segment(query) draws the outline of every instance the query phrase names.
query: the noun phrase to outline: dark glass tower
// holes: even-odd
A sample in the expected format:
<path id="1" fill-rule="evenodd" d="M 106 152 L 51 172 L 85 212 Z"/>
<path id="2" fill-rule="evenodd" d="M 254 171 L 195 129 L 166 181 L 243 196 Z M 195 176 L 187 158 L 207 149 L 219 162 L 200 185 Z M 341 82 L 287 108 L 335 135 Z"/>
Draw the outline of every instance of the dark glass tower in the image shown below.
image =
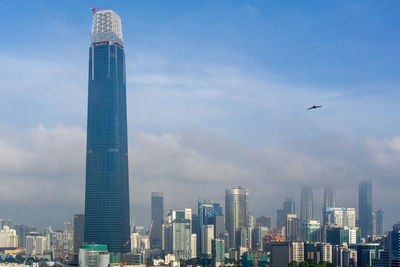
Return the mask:
<path id="1" fill-rule="evenodd" d="M 111 10 L 106 10 L 94 13 L 92 32 L 92 42 L 89 51 L 88 117 L 87 126 L 86 192 L 85 197 L 85 211 L 84 242 L 89 243 L 106 244 L 110 252 L 128 252 L 130 248 L 126 244 L 130 239 L 129 190 L 128 165 L 127 130 L 126 92 L 125 69 L 125 58 L 122 37 L 121 22 L 119 16 Z"/>
<path id="2" fill-rule="evenodd" d="M 367 181 L 362 181 L 359 185 L 359 224 L 361 231 L 361 236 L 364 237 L 367 235 L 372 235 L 373 233 L 373 226 L 372 203 L 372 184 L 370 180 L 365 180 Z"/>
<path id="3" fill-rule="evenodd" d="M 150 236 L 150 247 L 153 249 L 162 249 L 162 231 L 163 217 L 164 219 L 163 212 L 164 207 L 163 202 L 163 193 L 161 192 L 152 192 L 151 197 L 151 210 L 152 228 Z"/>

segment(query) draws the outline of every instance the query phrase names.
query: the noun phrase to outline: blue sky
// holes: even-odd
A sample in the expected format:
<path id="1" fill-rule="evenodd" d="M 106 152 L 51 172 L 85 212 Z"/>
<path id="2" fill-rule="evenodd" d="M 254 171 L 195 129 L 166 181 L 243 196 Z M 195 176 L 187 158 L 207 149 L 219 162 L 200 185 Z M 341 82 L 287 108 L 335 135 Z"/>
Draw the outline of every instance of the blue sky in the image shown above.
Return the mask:
<path id="1" fill-rule="evenodd" d="M 3 200 L 14 204 L 0 205 L 7 217 L 40 225 L 59 224 L 82 210 L 83 191 L 89 33 L 92 18 L 90 7 L 111 7 L 122 19 L 127 60 L 128 110 L 133 215 L 139 223 L 147 223 L 150 191 L 164 190 L 170 208 L 179 208 L 184 198 L 194 207 L 196 198 L 207 196 L 223 202 L 223 189 L 240 184 L 250 189 L 252 213 L 273 216 L 285 197 L 291 196 L 299 203 L 300 185 L 312 182 L 315 186 L 316 217 L 320 214 L 321 190 L 324 185 L 333 185 L 337 192 L 338 202 L 345 206 L 357 207 L 357 183 L 363 179 L 373 179 L 376 207 L 385 209 L 388 227 L 399 219 L 395 205 L 400 199 L 393 187 L 399 186 L 400 142 L 398 122 L 400 69 L 398 1 L 95 1 L 0 1 L 1 60 L 0 73 L 0 136 L 0 181 L 13 180 Z M 26 196 L 25 202 L 37 201 L 37 207 L 44 207 L 37 219 L 31 216 L 36 209 L 16 200 L 20 186 L 26 184 L 38 187 Z M 305 111 L 312 104 L 324 105 L 319 111 Z M 55 196 L 47 192 L 57 192 L 61 188 L 63 193 Z M 58 155 L 49 158 L 49 152 Z"/>

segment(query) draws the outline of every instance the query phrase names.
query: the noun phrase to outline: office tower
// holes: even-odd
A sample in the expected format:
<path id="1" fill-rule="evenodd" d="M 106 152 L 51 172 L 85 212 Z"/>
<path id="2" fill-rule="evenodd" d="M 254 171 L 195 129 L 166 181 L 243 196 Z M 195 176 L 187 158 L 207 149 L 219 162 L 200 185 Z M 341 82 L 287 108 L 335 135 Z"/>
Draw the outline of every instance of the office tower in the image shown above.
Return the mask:
<path id="1" fill-rule="evenodd" d="M 296 214 L 295 206 L 295 202 L 292 199 L 288 198 L 283 202 L 283 208 L 277 210 L 277 228 L 282 227 L 284 227 L 286 224 L 286 216 L 289 214 Z"/>
<path id="2" fill-rule="evenodd" d="M 254 230 L 254 240 L 255 248 L 258 250 L 262 251 L 263 247 L 263 240 L 264 236 L 268 234 L 269 232 L 269 227 L 261 226 L 256 226 Z"/>
<path id="3" fill-rule="evenodd" d="M 89 53 L 89 76 L 87 134 L 86 176 L 85 214 L 84 241 L 89 244 L 93 243 L 106 245 L 111 253 L 128 252 L 130 246 L 123 246 L 130 238 L 129 182 L 128 164 L 126 94 L 125 56 L 122 38 L 121 20 L 117 14 L 110 10 L 95 12 L 93 16 L 92 38 Z"/>
<path id="4" fill-rule="evenodd" d="M 372 182 L 369 180 L 364 180 L 366 181 L 362 181 L 359 185 L 359 225 L 361 232 L 361 236 L 364 237 L 368 235 L 372 235 L 373 231 L 373 227 L 372 204 Z"/>
<path id="5" fill-rule="evenodd" d="M 310 186 L 302 186 L 301 195 L 301 223 L 302 225 L 306 225 L 309 220 L 313 219 L 313 196 L 312 187 Z"/>
<path id="6" fill-rule="evenodd" d="M 332 208 L 336 206 L 335 199 L 335 193 L 331 187 L 325 187 L 324 190 L 324 201 L 323 208 L 332 207 Z"/>
<path id="7" fill-rule="evenodd" d="M 256 226 L 268 227 L 271 228 L 271 217 L 264 216 L 260 216 L 256 218 Z"/>
<path id="8" fill-rule="evenodd" d="M 285 215 L 285 218 L 287 214 L 296 214 L 295 206 L 295 202 L 292 199 L 288 198 L 283 202 L 283 211 Z"/>
<path id="9" fill-rule="evenodd" d="M 83 243 L 84 235 L 84 214 L 76 214 L 78 215 L 74 215 L 74 253 L 78 254 L 79 253 L 79 249 L 82 243 Z"/>
<path id="10" fill-rule="evenodd" d="M 320 242 L 321 240 L 321 232 L 320 221 L 318 220 L 313 219 L 308 222 L 306 227 L 302 228 L 302 239 L 303 241 L 316 242 Z"/>
<path id="11" fill-rule="evenodd" d="M 290 263 L 295 261 L 299 263 L 300 262 L 304 261 L 304 242 L 279 242 L 277 243 L 271 243 L 271 267 L 287 267 Z"/>
<path id="12" fill-rule="evenodd" d="M 201 252 L 203 256 L 211 257 L 212 253 L 212 246 L 211 242 L 214 238 L 214 225 L 203 225 L 201 235 L 202 244 L 201 245 Z"/>
<path id="13" fill-rule="evenodd" d="M 236 241 L 236 232 L 242 227 L 248 227 L 248 191 L 240 187 L 234 187 L 231 189 L 227 189 L 225 192 L 225 228 L 229 234 L 229 248 L 236 248 L 238 245 Z"/>
<path id="14" fill-rule="evenodd" d="M 389 232 L 389 254 L 390 262 L 392 267 L 396 266 L 396 267 L 400 266 L 400 221 L 393 226 L 393 230 Z"/>
<path id="15" fill-rule="evenodd" d="M 18 237 L 18 247 L 26 248 L 26 236 L 31 232 L 32 232 L 36 231 L 36 227 L 24 225 L 15 225 L 14 227 L 16 231 L 16 233 Z"/>
<path id="16" fill-rule="evenodd" d="M 288 214 L 286 217 L 286 239 L 289 241 L 299 241 L 300 239 L 301 232 L 300 231 L 300 220 L 298 219 L 296 214 Z"/>
<path id="17" fill-rule="evenodd" d="M 286 214 L 285 214 L 283 209 L 278 209 L 277 212 L 277 217 L 276 226 L 277 228 L 284 227 L 286 222 Z"/>
<path id="18" fill-rule="evenodd" d="M 216 203 L 210 200 L 206 200 L 200 201 L 199 199 L 198 204 L 198 214 L 199 218 L 198 231 L 200 233 L 204 225 L 214 225 L 215 232 L 213 237 L 219 237 L 217 236 L 224 232 L 224 219 L 222 211 L 222 208 L 219 203 Z M 200 234 L 198 236 L 198 254 L 201 254 L 202 235 Z"/>
<path id="19" fill-rule="evenodd" d="M 360 232 L 358 228 L 356 227 L 352 228 L 335 226 L 329 226 L 326 231 L 326 242 L 327 242 L 333 245 L 343 245 L 343 243 L 346 243 L 347 245 L 359 243 L 361 241 L 360 238 Z"/>
<path id="20" fill-rule="evenodd" d="M 224 240 L 219 238 L 217 238 L 212 240 L 212 262 L 213 266 L 220 266 L 224 264 L 225 260 L 225 247 Z"/>
<path id="21" fill-rule="evenodd" d="M 190 258 L 196 258 L 197 256 L 197 235 L 195 234 L 191 234 L 190 241 L 190 248 L 191 254 Z"/>
<path id="22" fill-rule="evenodd" d="M 356 223 L 356 213 L 355 208 L 338 208 L 340 207 L 332 208 L 328 207 L 323 209 L 323 217 L 324 219 L 323 224 L 326 225 L 334 225 L 346 227 L 355 227 Z"/>
<path id="23" fill-rule="evenodd" d="M 376 213 L 376 235 L 384 235 L 384 213 L 383 209 L 379 209 Z"/>
<path id="24" fill-rule="evenodd" d="M 185 218 L 184 214 L 178 213 L 172 224 L 172 228 L 173 237 L 172 235 L 173 243 L 172 251 L 175 256 L 176 260 L 188 260 L 191 256 L 191 251 L 190 247 L 191 237 L 190 220 L 186 219 Z"/>
<path id="25" fill-rule="evenodd" d="M 151 197 L 151 224 L 152 226 L 150 236 L 150 245 L 151 249 L 160 249 L 161 251 L 162 245 L 161 243 L 162 239 L 162 234 L 163 212 L 164 208 L 163 203 L 163 193 L 161 192 L 152 192 Z"/>

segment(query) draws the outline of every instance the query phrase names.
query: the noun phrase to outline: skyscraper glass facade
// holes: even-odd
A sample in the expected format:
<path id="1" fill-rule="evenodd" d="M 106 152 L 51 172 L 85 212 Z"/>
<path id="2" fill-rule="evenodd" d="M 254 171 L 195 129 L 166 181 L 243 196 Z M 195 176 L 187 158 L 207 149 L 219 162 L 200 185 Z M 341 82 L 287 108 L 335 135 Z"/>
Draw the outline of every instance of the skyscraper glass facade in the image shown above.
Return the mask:
<path id="1" fill-rule="evenodd" d="M 128 164 L 127 129 L 125 59 L 124 48 L 122 44 L 121 22 L 118 15 L 110 10 L 95 12 L 92 33 L 92 42 L 89 52 L 89 78 L 87 136 L 86 181 L 84 242 L 89 243 L 106 244 L 110 252 L 127 252 L 131 249 L 125 244 L 130 238 L 129 191 Z"/>
<path id="2" fill-rule="evenodd" d="M 367 181 L 362 181 L 359 185 L 359 224 L 361 232 L 361 236 L 364 237 L 367 235 L 372 235 L 373 233 L 373 226 L 372 203 L 372 182 L 369 180 L 365 180 Z"/>

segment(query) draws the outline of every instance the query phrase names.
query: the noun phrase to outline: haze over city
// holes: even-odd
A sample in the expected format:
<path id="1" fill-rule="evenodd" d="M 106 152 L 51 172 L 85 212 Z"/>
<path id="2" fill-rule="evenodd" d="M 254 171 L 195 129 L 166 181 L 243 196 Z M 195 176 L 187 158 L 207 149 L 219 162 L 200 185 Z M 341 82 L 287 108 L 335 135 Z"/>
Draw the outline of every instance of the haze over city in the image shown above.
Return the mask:
<path id="1" fill-rule="evenodd" d="M 313 185 L 316 218 L 321 218 L 324 185 L 335 188 L 337 206 L 358 207 L 358 185 L 361 180 L 370 179 L 373 185 L 373 210 L 383 208 L 385 212 L 385 229 L 389 229 L 399 218 L 400 129 L 396 119 L 399 112 L 399 31 L 399 1 L 290 2 L 286 1 L 133 1 L 95 1 L 96 6 L 110 6 L 121 16 L 126 57 L 126 66 L 131 217 L 135 224 L 149 225 L 150 221 L 150 194 L 157 191 L 164 192 L 165 207 L 172 209 L 196 207 L 198 199 L 208 198 L 223 204 L 225 189 L 240 185 L 249 190 L 250 214 L 275 217 L 285 198 L 292 197 L 299 208 L 301 185 Z M 26 1 L 22 7 L 19 1 L 0 1 L 3 12 L 0 21 L 2 36 L 0 59 L 0 179 L 0 207 L 2 218 L 10 218 L 15 223 L 26 223 L 41 227 L 49 225 L 60 227 L 75 214 L 84 212 L 85 179 L 89 33 L 92 17 L 90 1 Z M 306 110 L 313 105 L 323 105 L 319 110 Z"/>

